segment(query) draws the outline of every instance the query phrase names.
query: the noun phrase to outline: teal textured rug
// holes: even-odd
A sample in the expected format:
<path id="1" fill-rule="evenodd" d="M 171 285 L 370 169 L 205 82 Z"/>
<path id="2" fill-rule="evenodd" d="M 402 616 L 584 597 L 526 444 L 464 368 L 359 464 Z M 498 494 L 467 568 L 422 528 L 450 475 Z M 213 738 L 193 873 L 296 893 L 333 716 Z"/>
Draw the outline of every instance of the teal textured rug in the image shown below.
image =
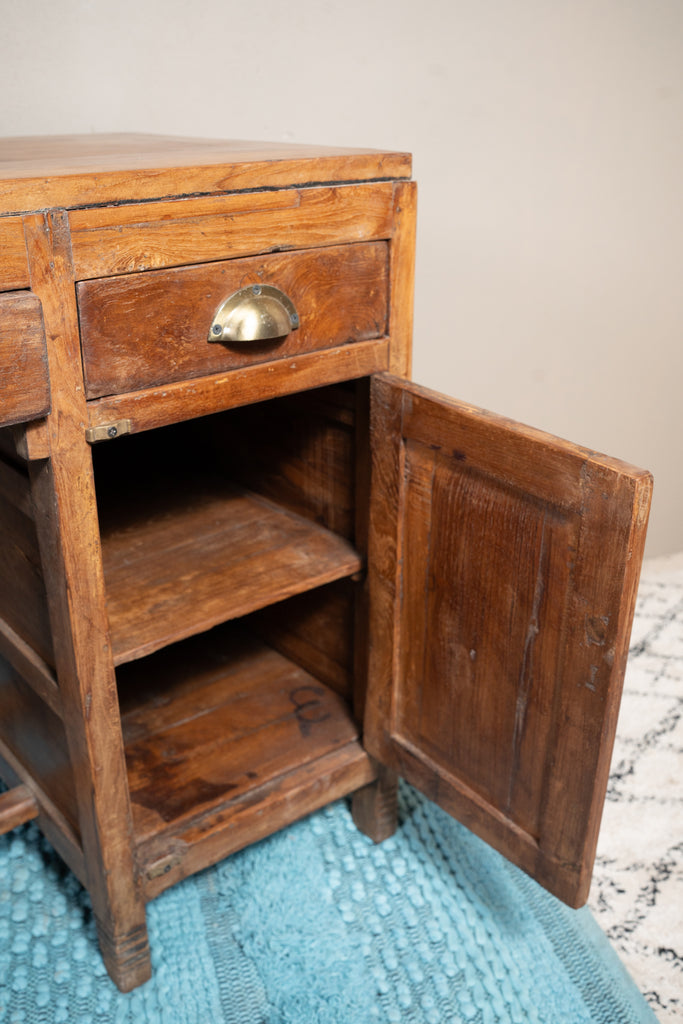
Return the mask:
<path id="1" fill-rule="evenodd" d="M 69 1024 L 80 1022 L 147 1024 L 380 1024 L 384 1022 L 514 1024 L 652 1024 L 655 1019 L 588 911 L 570 911 L 408 786 L 401 787 L 401 828 L 393 838 L 376 847 L 358 833 L 342 801 L 168 891 L 147 907 L 154 975 L 149 983 L 129 995 L 120 995 L 107 977 L 99 957 L 88 897 L 31 824 L 0 839 L 0 1021 L 16 1024 Z"/>

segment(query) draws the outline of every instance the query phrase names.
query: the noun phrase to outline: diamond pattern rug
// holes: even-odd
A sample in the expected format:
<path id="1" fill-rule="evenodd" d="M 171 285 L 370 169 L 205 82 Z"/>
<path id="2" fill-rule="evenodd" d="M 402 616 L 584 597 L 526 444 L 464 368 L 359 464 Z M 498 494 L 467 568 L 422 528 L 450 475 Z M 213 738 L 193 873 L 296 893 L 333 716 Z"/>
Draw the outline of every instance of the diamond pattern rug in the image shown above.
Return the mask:
<path id="1" fill-rule="evenodd" d="M 609 938 L 662 1024 L 674 1024 L 683 1020 L 683 555 L 644 562 L 611 774 L 589 904 L 600 927 Z"/>

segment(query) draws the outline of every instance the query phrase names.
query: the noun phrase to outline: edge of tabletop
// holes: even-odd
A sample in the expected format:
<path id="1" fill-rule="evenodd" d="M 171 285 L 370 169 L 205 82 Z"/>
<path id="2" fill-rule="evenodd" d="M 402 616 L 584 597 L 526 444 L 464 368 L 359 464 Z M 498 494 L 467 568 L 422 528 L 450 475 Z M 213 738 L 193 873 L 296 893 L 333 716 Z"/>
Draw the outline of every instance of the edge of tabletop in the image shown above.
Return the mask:
<path id="1" fill-rule="evenodd" d="M 141 134 L 85 135 L 0 138 L 0 217 L 48 209 L 131 203 L 180 197 L 250 190 L 411 178 L 411 154 L 401 152 L 281 143 L 212 140 Z"/>

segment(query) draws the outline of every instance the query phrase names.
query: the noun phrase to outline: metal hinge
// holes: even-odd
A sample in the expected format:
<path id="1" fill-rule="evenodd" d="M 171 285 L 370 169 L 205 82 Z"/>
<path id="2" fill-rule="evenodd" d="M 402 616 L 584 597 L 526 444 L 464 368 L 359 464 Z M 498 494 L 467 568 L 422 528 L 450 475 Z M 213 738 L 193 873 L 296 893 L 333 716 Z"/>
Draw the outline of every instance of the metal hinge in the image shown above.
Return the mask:
<path id="1" fill-rule="evenodd" d="M 87 442 L 92 444 L 100 441 L 112 439 L 131 432 L 131 423 L 129 419 L 124 419 L 94 427 L 90 427 L 86 429 L 85 434 Z"/>

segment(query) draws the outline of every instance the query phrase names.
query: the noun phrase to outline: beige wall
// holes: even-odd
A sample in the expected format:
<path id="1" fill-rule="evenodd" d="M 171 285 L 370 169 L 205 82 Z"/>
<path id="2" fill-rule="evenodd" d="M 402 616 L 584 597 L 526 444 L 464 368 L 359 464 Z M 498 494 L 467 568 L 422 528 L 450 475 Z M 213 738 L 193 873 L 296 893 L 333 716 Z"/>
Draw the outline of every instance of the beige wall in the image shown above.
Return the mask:
<path id="1" fill-rule="evenodd" d="M 679 0 L 398 0 L 258 2 L 161 0 L 0 0 L 0 134 L 136 130 L 412 149 L 421 187 L 414 376 L 421 382 L 651 468 L 657 483 L 649 553 L 683 549 L 682 427 L 683 268 L 683 3 Z"/>

